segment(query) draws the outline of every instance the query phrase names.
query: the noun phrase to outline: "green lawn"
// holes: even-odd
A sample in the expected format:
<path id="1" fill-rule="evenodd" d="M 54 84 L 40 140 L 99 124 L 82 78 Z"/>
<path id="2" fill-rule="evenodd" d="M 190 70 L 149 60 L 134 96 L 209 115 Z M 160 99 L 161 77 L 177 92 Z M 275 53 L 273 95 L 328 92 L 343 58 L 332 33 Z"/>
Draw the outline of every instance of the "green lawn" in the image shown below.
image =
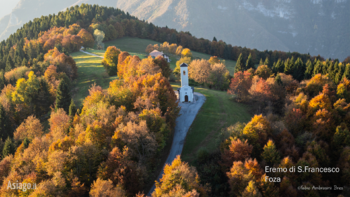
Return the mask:
<path id="1" fill-rule="evenodd" d="M 240 103 L 234 102 L 231 98 L 232 96 L 227 94 L 226 92 L 213 90 L 202 88 L 195 87 L 195 92 L 199 92 L 206 96 L 206 100 L 196 117 L 186 136 L 185 142 L 182 154 L 182 159 L 189 162 L 193 161 L 196 155 L 198 150 L 203 147 L 209 151 L 213 151 L 218 149 L 217 139 L 222 129 L 234 124 L 237 122 L 249 122 L 252 116 L 249 112 L 248 114 L 249 106 Z M 180 87 L 180 84 L 172 84 L 174 89 Z"/>
<path id="2" fill-rule="evenodd" d="M 146 47 L 150 44 L 154 45 L 155 44 L 162 44 L 153 40 L 137 38 L 125 37 L 123 38 L 118 39 L 111 41 L 105 42 L 105 49 L 109 46 L 115 46 L 120 49 L 120 50 L 129 52 L 132 55 L 136 55 L 140 57 L 142 59 L 147 57 L 148 55 L 145 51 Z M 229 60 L 225 60 L 224 61 L 225 64 L 231 75 L 233 75 L 236 62 L 237 61 Z M 212 56 L 210 55 L 194 51 L 192 51 L 193 57 L 193 59 L 207 59 L 207 60 Z M 176 67 L 176 62 L 179 58 L 174 55 L 169 54 L 171 60 L 170 64 L 170 68 L 173 69 Z M 98 55 L 103 56 L 105 51 L 101 50 L 88 49 L 87 51 Z M 220 60 L 223 60 L 221 57 Z"/>
<path id="3" fill-rule="evenodd" d="M 78 69 L 78 79 L 74 83 L 72 90 L 72 96 L 77 106 L 80 106 L 85 97 L 88 96 L 88 90 L 94 82 L 100 86 L 104 89 L 109 87 L 109 82 L 117 78 L 117 76 L 109 77 L 105 70 L 101 64 L 102 59 L 98 57 L 91 56 L 81 52 L 76 52 L 71 54 L 71 55 L 76 62 Z"/>

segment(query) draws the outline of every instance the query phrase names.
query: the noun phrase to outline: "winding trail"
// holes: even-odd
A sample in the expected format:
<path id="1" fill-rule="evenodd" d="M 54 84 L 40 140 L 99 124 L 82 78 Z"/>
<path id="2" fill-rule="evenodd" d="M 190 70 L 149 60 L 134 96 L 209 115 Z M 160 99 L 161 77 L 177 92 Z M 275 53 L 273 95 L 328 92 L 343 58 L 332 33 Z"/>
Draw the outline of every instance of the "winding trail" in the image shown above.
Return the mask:
<path id="1" fill-rule="evenodd" d="M 192 103 L 178 103 L 181 108 L 180 112 L 180 116 L 176 119 L 176 123 L 174 136 L 171 149 L 167 159 L 163 167 L 163 169 L 159 175 L 157 179 L 158 183 L 164 172 L 164 166 L 167 164 L 171 164 L 176 157 L 177 155 L 181 155 L 184 143 L 188 130 L 192 124 L 199 110 L 204 103 L 206 99 L 204 95 L 196 92 L 194 93 L 195 99 L 196 101 Z M 148 192 L 147 196 L 151 196 L 151 195 L 155 188 L 155 183 L 149 192 Z"/>
<path id="2" fill-rule="evenodd" d="M 98 57 L 103 58 L 104 58 L 104 57 L 91 53 L 87 52 L 83 50 L 81 50 L 79 51 L 89 55 Z"/>

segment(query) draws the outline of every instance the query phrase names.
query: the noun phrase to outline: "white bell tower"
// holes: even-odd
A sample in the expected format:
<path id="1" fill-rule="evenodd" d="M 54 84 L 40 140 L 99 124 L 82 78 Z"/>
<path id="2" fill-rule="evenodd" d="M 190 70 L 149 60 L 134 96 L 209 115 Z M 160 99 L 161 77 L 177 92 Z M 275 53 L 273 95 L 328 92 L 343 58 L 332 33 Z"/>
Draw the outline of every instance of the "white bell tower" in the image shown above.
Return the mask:
<path id="1" fill-rule="evenodd" d="M 188 86 L 189 83 L 187 82 L 189 81 L 188 76 L 188 69 L 187 64 L 183 63 L 180 65 L 181 79 L 181 85 L 182 87 L 187 86 Z"/>
<path id="2" fill-rule="evenodd" d="M 189 86 L 188 70 L 188 66 L 186 63 L 182 63 L 180 66 L 181 85 L 181 88 L 178 89 L 179 94 L 179 98 L 180 102 L 193 102 L 194 96 L 194 88 Z"/>

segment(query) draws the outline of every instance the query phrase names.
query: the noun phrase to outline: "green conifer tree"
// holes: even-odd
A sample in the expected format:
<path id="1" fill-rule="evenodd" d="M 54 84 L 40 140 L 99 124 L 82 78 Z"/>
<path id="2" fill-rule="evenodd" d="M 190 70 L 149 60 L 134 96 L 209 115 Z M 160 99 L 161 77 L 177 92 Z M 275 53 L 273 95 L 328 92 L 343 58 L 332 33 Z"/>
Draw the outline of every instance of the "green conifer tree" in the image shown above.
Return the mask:
<path id="1" fill-rule="evenodd" d="M 332 73 L 333 77 L 334 82 L 335 80 L 336 75 L 339 71 L 339 62 L 335 62 L 333 65 L 333 71 Z"/>
<path id="2" fill-rule="evenodd" d="M 283 73 L 284 71 L 284 65 L 282 61 L 281 60 L 280 58 L 276 63 L 274 72 L 277 73 Z"/>
<path id="3" fill-rule="evenodd" d="M 338 64 L 338 71 L 336 75 L 335 76 L 334 82 L 337 84 L 339 84 L 341 82 L 344 72 L 344 66 L 340 64 Z"/>
<path id="4" fill-rule="evenodd" d="M 266 65 L 270 67 L 269 64 L 269 60 L 267 56 L 264 62 L 264 65 Z"/>
<path id="5" fill-rule="evenodd" d="M 337 150 L 339 150 L 346 146 L 350 146 L 350 133 L 346 125 L 336 126 L 336 132 L 335 132 L 333 137 L 332 146 Z"/>
<path id="6" fill-rule="evenodd" d="M 245 67 L 242 63 L 242 53 L 241 53 L 238 58 L 236 64 L 235 69 L 235 73 L 242 71 L 242 73 L 245 69 Z"/>
<path id="7" fill-rule="evenodd" d="M 293 73 L 293 78 L 299 81 L 301 81 L 304 77 L 305 68 L 304 64 L 300 58 L 298 58 L 294 64 Z"/>
<path id="8" fill-rule="evenodd" d="M 2 104 L 0 104 L 0 137 L 4 142 L 8 137 L 12 137 L 13 135 L 13 133 L 11 125 L 8 117 Z"/>
<path id="9" fill-rule="evenodd" d="M 2 69 L 0 72 L 0 90 L 2 90 L 3 89 L 5 85 L 5 81 L 4 72 Z"/>
<path id="10" fill-rule="evenodd" d="M 69 116 L 73 117 L 75 114 L 77 110 L 74 102 L 72 98 L 71 101 L 69 108 Z"/>
<path id="11" fill-rule="evenodd" d="M 322 73 L 322 63 L 318 60 L 314 66 L 313 76 L 318 75 L 316 74 Z"/>
<path id="12" fill-rule="evenodd" d="M 304 75 L 304 79 L 310 79 L 312 77 L 313 73 L 313 65 L 310 59 L 306 62 L 306 70 Z"/>
<path id="13" fill-rule="evenodd" d="M 288 58 L 284 63 L 284 73 L 288 75 L 289 75 L 293 73 L 293 69 L 292 65 L 294 65 L 290 62 L 292 62 L 292 60 Z"/>
<path id="14" fill-rule="evenodd" d="M 61 80 L 58 87 L 56 94 L 56 105 L 55 107 L 56 109 L 63 108 L 68 114 L 69 110 L 69 106 L 71 101 L 71 97 L 69 92 L 69 88 L 65 80 Z"/>
<path id="15" fill-rule="evenodd" d="M 279 85 L 283 85 L 283 83 L 280 75 L 278 73 L 277 76 L 275 78 L 275 82 Z"/>
<path id="16" fill-rule="evenodd" d="M 248 59 L 247 58 L 245 69 L 247 70 L 251 68 L 255 69 L 254 68 L 254 62 L 253 62 L 251 54 L 249 54 Z"/>
<path id="17" fill-rule="evenodd" d="M 264 65 L 262 58 L 261 58 L 259 62 L 259 66 L 262 65 Z"/>
<path id="18" fill-rule="evenodd" d="M 327 74 L 328 73 L 330 78 L 331 78 L 333 81 L 335 77 L 334 68 L 335 64 L 337 64 L 337 62 L 333 63 L 334 62 L 330 62 L 329 66 L 327 70 Z"/>
<path id="19" fill-rule="evenodd" d="M 348 78 L 346 79 L 350 80 L 350 64 L 346 64 L 345 69 L 343 76 L 343 78 Z"/>
<path id="20" fill-rule="evenodd" d="M 30 141 L 27 137 L 23 140 L 24 148 L 28 148 L 28 147 L 30 143 Z"/>
<path id="21" fill-rule="evenodd" d="M 2 153 L 3 157 L 4 158 L 9 155 L 12 154 L 14 154 L 15 150 L 15 147 L 13 142 L 10 137 L 8 137 L 5 142 Z"/>
<path id="22" fill-rule="evenodd" d="M 8 57 L 6 61 L 5 72 L 7 72 L 13 69 L 14 67 L 14 63 L 10 55 L 8 55 Z"/>
<path id="23" fill-rule="evenodd" d="M 21 66 L 27 66 L 28 61 L 27 60 L 26 58 L 23 58 Z"/>

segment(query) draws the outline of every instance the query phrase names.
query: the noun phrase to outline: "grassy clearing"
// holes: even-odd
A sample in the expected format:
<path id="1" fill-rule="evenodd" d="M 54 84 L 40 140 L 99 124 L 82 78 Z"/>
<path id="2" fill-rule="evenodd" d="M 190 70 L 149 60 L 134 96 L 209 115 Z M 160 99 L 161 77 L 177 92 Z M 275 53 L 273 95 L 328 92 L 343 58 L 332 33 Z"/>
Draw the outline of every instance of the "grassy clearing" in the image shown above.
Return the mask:
<path id="1" fill-rule="evenodd" d="M 88 90 L 94 82 L 100 86 L 104 89 L 109 87 L 109 82 L 117 78 L 117 76 L 109 77 L 105 70 L 101 64 L 102 59 L 98 57 L 91 56 L 81 52 L 71 53 L 71 55 L 76 62 L 78 69 L 78 79 L 74 83 L 72 96 L 77 106 L 80 106 L 85 97 L 88 96 Z"/>
<path id="2" fill-rule="evenodd" d="M 145 39 L 126 37 L 123 38 L 118 39 L 111 41 L 105 42 L 105 49 L 109 46 L 115 46 L 123 51 L 127 51 L 128 52 L 132 55 L 136 55 L 140 57 L 142 59 L 147 57 L 148 55 L 145 51 L 146 47 L 150 44 L 154 45 L 155 44 L 162 44 L 153 40 Z M 229 60 L 224 60 L 224 62 L 231 75 L 233 75 L 236 62 L 237 61 Z M 208 59 L 212 56 L 210 55 L 194 51 L 192 51 L 193 57 L 193 59 L 205 59 L 210 60 Z M 176 56 L 171 54 L 169 55 L 171 60 L 170 64 L 170 68 L 173 69 L 176 67 L 176 62 L 179 58 Z M 90 49 L 86 51 L 102 56 L 104 55 L 104 50 L 98 50 Z M 223 59 L 220 58 L 221 62 Z"/>
<path id="3" fill-rule="evenodd" d="M 194 121 L 187 134 L 184 146 L 182 153 L 182 159 L 189 162 L 193 161 L 197 153 L 200 148 L 204 148 L 209 151 L 213 151 L 218 149 L 217 139 L 222 129 L 234 124 L 237 122 L 247 122 L 251 120 L 252 115 L 248 113 L 249 109 L 249 106 L 239 103 L 233 101 L 230 96 L 226 92 L 207 89 L 203 88 L 195 87 L 195 92 L 199 92 L 206 96 L 206 101 L 203 105 L 196 117 Z M 174 89 L 180 87 L 180 84 L 172 84 Z"/>

